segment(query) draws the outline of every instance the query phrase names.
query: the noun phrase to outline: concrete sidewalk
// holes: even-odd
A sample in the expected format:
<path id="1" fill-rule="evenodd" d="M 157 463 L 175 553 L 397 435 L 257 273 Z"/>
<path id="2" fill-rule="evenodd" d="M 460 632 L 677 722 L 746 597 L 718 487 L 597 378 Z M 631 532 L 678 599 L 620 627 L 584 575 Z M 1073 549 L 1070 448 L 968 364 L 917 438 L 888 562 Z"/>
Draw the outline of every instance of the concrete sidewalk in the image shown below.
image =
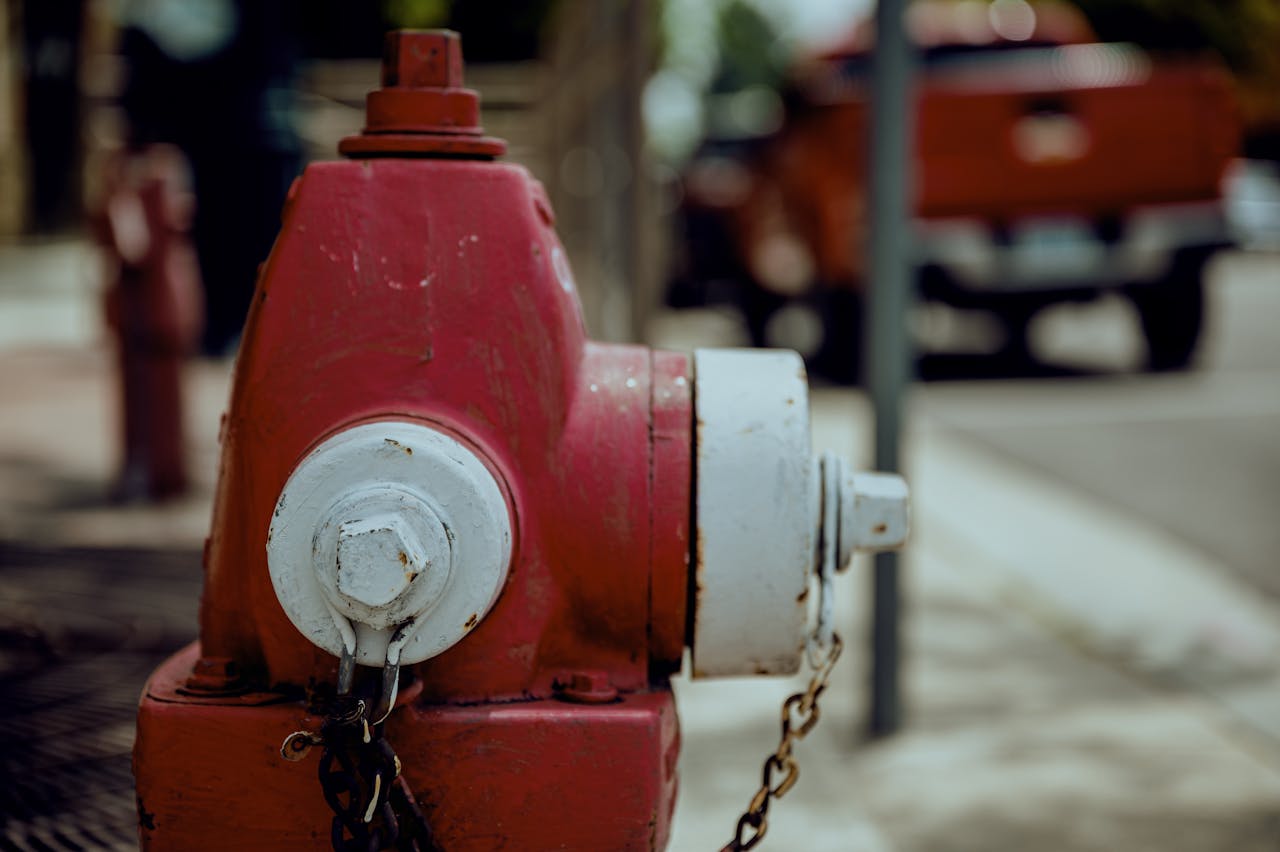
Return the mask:
<path id="1" fill-rule="evenodd" d="M 901 735 L 873 744 L 858 741 L 863 695 L 868 565 L 856 565 L 842 580 L 839 612 L 852 656 L 837 671 L 825 700 L 822 726 L 798 749 L 802 781 L 773 811 L 769 848 L 844 850 L 1274 850 L 1280 847 L 1280 622 L 1250 591 L 1235 586 L 1201 556 L 1180 550 L 1177 543 L 950 434 L 922 416 L 910 434 L 908 464 L 916 513 L 913 543 L 906 556 L 908 725 Z M 686 739 L 682 810 L 673 849 L 711 848 L 724 834 L 724 816 L 749 798 L 759 762 L 777 735 L 776 703 L 800 685 L 745 682 L 683 684 L 680 693 Z M 846 391 L 819 391 L 814 395 L 815 444 L 849 452 L 870 423 L 864 401 Z"/>
<path id="2" fill-rule="evenodd" d="M 916 507 L 916 532 L 906 556 L 908 725 L 899 736 L 869 744 L 859 739 L 863 694 L 868 565 L 860 563 L 840 579 L 838 616 L 848 649 L 822 702 L 822 723 L 798 748 L 800 783 L 771 809 L 766 849 L 961 852 L 999 850 L 1268 850 L 1280 849 L 1280 617 L 1209 561 L 1171 539 L 953 434 L 928 417 L 928 388 L 918 390 L 907 461 Z M 73 245 L 44 252 L 48 261 L 83 277 L 48 288 L 35 284 L 50 273 L 39 258 L 0 253 L 0 541 L 53 549 L 77 546 L 198 551 L 207 532 L 219 417 L 227 395 L 228 364 L 203 362 L 192 366 L 190 420 L 197 485 L 192 497 L 157 508 L 111 506 L 104 502 L 113 471 L 115 407 L 110 359 L 97 329 L 91 257 Z M 718 849 L 759 784 L 761 762 L 776 747 L 780 702 L 805 682 L 755 679 L 677 683 L 684 737 L 681 788 L 673 850 Z M 851 391 L 823 390 L 813 393 L 814 446 L 861 456 L 870 415 L 864 399 Z M 0 561 L 0 616 L 45 574 L 15 575 Z M 189 611 L 178 618 L 195 635 Z"/>

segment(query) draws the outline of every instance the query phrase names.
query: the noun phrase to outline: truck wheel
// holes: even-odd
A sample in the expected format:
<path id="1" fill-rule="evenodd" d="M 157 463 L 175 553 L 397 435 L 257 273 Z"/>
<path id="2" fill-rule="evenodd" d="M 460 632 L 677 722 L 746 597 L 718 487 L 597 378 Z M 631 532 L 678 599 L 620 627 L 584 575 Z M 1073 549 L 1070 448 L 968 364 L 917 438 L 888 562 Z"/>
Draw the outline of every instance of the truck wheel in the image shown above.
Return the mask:
<path id="1" fill-rule="evenodd" d="M 770 346 L 767 330 L 770 319 L 788 302 L 787 298 L 772 292 L 751 281 L 742 282 L 739 294 L 739 304 L 752 346 L 758 348 L 766 348 Z"/>
<path id="2" fill-rule="evenodd" d="M 1018 368 L 1034 362 L 1029 335 L 1031 321 L 1040 307 L 1023 301 L 1007 304 L 996 310 L 996 315 L 1002 325 L 1005 337 L 995 356 L 1002 362 Z"/>
<path id="3" fill-rule="evenodd" d="M 811 360 L 811 370 L 833 382 L 844 385 L 857 385 L 862 379 L 862 364 L 864 303 L 862 294 L 848 289 L 832 287 L 820 290 L 818 301 L 823 323 L 823 337 L 821 347 Z"/>
<path id="4" fill-rule="evenodd" d="M 1148 348 L 1147 368 L 1152 371 L 1171 371 L 1187 367 L 1192 359 L 1202 331 L 1204 309 L 1203 272 L 1207 256 L 1199 255 L 1177 259 L 1170 273 L 1159 283 L 1131 288 L 1128 295 L 1138 312 Z"/>

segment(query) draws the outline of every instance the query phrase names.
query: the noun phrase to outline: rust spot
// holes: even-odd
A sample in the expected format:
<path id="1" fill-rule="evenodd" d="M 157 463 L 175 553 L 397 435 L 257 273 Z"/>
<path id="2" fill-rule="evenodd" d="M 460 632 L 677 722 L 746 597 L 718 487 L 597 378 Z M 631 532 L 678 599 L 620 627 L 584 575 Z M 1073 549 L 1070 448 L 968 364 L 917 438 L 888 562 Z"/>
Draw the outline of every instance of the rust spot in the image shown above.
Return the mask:
<path id="1" fill-rule="evenodd" d="M 873 527 L 872 532 L 877 535 L 881 535 L 887 532 L 888 527 L 886 523 L 879 523 Z"/>
<path id="2" fill-rule="evenodd" d="M 473 612 L 468 618 L 464 624 L 464 629 L 469 631 L 475 627 L 478 622 L 478 614 Z"/>
<path id="3" fill-rule="evenodd" d="M 796 600 L 797 603 L 804 603 L 807 599 L 809 595 L 809 588 L 806 587 L 799 595 Z"/>
<path id="4" fill-rule="evenodd" d="M 398 553 L 398 558 L 401 564 L 407 566 L 407 554 L 402 551 Z"/>
<path id="5" fill-rule="evenodd" d="M 384 438 L 384 442 L 390 446 L 401 449 L 408 455 L 412 456 L 412 448 L 403 445 L 395 439 L 389 438 Z"/>
<path id="6" fill-rule="evenodd" d="M 700 598 L 704 590 L 703 574 L 704 572 L 704 531 L 699 529 L 696 536 L 695 545 L 694 585 L 696 595 Z"/>
<path id="7" fill-rule="evenodd" d="M 619 700 L 617 688 L 612 685 L 606 672 L 593 670 L 558 675 L 553 681 L 552 687 L 556 692 L 555 698 L 573 703 L 590 704 L 600 704 L 611 703 Z"/>
<path id="8" fill-rule="evenodd" d="M 150 830 L 155 830 L 155 813 L 147 811 L 140 796 L 137 796 L 137 811 L 139 819 L 139 825 L 141 829 Z"/>

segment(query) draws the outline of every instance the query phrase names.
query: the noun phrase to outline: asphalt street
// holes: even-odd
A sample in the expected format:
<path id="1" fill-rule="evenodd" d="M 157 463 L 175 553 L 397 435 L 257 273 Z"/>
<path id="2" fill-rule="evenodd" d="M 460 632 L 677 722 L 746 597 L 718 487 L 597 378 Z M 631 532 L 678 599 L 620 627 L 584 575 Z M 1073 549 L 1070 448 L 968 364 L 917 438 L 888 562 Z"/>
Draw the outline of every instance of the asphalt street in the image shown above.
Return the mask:
<path id="1" fill-rule="evenodd" d="M 1055 378 L 933 382 L 917 388 L 916 413 L 1110 506 L 1160 527 L 1217 560 L 1280 604 L 1280 387 L 1280 255 L 1236 253 L 1219 257 L 1210 269 L 1206 333 L 1194 371 L 1151 376 L 1134 370 L 1139 344 L 1137 321 L 1129 306 L 1117 298 L 1082 307 L 1062 307 L 1038 321 L 1036 342 L 1042 361 L 1066 371 Z"/>

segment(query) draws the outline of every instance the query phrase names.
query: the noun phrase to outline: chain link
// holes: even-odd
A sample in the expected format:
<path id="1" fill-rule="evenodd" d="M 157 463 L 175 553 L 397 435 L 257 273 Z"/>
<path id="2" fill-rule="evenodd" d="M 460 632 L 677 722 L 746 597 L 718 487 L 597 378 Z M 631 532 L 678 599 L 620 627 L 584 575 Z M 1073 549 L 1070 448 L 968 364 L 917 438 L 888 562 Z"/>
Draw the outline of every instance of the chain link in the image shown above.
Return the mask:
<path id="1" fill-rule="evenodd" d="M 390 849 L 430 852 L 436 848 L 425 819 L 401 770 L 400 760 L 384 734 L 383 722 L 390 710 L 371 722 L 374 702 L 340 691 L 326 710 L 320 732 L 299 731 L 292 734 L 282 744 L 281 753 L 287 760 L 300 761 L 316 744 L 323 747 L 318 769 L 319 781 L 324 798 L 333 814 L 330 836 L 334 852 L 379 852 Z"/>
<path id="2" fill-rule="evenodd" d="M 771 801 L 781 799 L 798 781 L 800 769 L 793 752 L 794 743 L 808 735 L 816 725 L 820 717 L 819 698 L 827 686 L 831 672 L 843 649 L 843 643 L 838 634 L 832 633 L 830 646 L 814 673 L 806 690 L 789 696 L 782 705 L 780 742 L 775 752 L 764 760 L 761 785 L 737 823 L 733 839 L 722 848 L 720 852 L 742 852 L 753 848 L 763 840 L 768 826 L 767 815 Z"/>

